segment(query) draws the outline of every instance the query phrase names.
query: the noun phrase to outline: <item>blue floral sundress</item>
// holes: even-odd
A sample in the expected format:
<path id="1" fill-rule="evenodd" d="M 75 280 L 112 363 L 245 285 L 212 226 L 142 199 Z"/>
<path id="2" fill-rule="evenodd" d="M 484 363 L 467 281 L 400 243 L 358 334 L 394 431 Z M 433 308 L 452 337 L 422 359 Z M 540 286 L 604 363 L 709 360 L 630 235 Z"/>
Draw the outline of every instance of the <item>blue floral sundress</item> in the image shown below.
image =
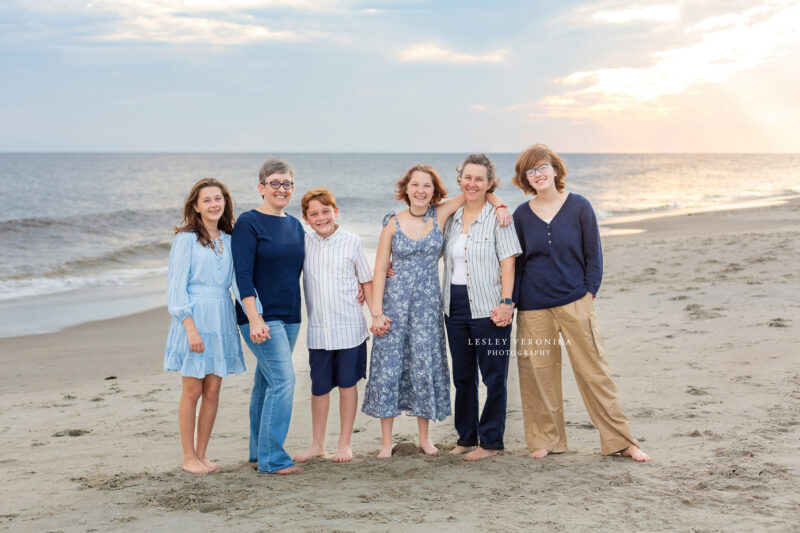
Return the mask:
<path id="1" fill-rule="evenodd" d="M 450 377 L 446 349 L 438 268 L 438 263 L 443 245 L 443 235 L 437 224 L 435 208 L 431 207 L 426 215 L 433 217 L 434 228 L 424 237 L 415 241 L 403 233 L 395 216 L 396 231 L 393 235 L 391 257 L 396 275 L 387 279 L 383 301 L 383 311 L 391 320 L 391 329 L 385 337 L 374 337 L 370 361 L 369 375 L 362 410 L 365 414 L 375 417 L 394 417 L 401 413 L 434 420 L 442 420 L 451 414 L 450 393 Z M 390 213 L 383 220 L 384 227 L 395 214 Z"/>

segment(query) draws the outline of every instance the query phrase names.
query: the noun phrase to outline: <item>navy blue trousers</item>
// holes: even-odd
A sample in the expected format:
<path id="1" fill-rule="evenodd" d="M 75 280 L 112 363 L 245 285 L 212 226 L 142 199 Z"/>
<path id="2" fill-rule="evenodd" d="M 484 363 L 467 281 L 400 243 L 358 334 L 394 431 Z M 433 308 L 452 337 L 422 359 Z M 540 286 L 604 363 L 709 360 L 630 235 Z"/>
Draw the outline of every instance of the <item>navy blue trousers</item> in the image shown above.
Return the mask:
<path id="1" fill-rule="evenodd" d="M 456 391 L 454 421 L 459 438 L 458 446 L 480 446 L 485 449 L 500 450 L 504 448 L 503 439 L 506 418 L 507 388 L 511 326 L 498 327 L 488 318 L 471 318 L 467 288 L 463 285 L 451 285 L 451 303 L 449 313 L 445 321 L 452 362 L 452 377 Z M 479 419 L 478 371 L 487 390 L 486 400 Z"/>

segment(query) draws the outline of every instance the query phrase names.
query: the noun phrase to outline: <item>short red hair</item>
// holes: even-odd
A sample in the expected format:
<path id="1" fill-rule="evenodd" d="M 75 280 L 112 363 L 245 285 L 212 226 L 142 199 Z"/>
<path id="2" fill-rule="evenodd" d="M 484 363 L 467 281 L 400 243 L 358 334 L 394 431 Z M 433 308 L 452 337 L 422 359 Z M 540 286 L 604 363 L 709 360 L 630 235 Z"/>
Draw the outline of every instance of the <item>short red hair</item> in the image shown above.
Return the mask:
<path id="1" fill-rule="evenodd" d="M 413 173 L 418 171 L 426 173 L 430 175 L 434 187 L 434 191 L 430 205 L 436 205 L 447 196 L 447 190 L 443 185 L 437 172 L 431 166 L 423 164 L 417 164 L 409 169 L 403 177 L 396 183 L 395 198 L 404 202 L 410 206 L 410 201 L 406 191 L 409 182 Z"/>
<path id="2" fill-rule="evenodd" d="M 527 177 L 526 172 L 542 162 L 547 162 L 552 166 L 555 174 L 554 184 L 558 192 L 564 191 L 565 185 L 565 178 L 567 174 L 566 164 L 555 152 L 545 145 L 541 144 L 535 144 L 521 153 L 516 162 L 515 167 L 515 174 L 511 181 L 515 185 L 527 194 L 531 194 L 535 196 L 537 194 Z"/>
<path id="3" fill-rule="evenodd" d="M 301 199 L 301 205 L 302 213 L 305 217 L 311 200 L 318 200 L 321 204 L 332 207 L 334 210 L 338 208 L 334 196 L 328 188 L 315 188 L 306 192 Z"/>

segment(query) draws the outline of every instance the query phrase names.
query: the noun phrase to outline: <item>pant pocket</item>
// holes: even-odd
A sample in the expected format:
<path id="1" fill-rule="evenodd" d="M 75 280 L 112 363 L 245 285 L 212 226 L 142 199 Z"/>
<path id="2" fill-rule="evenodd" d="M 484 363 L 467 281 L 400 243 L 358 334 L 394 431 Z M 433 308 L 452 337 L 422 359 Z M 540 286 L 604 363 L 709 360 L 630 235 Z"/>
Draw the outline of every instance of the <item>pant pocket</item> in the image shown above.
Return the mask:
<path id="1" fill-rule="evenodd" d="M 605 358 L 606 354 L 605 350 L 602 336 L 600 330 L 598 317 L 593 310 L 589 315 L 589 320 L 592 337 L 597 351 L 600 357 Z"/>

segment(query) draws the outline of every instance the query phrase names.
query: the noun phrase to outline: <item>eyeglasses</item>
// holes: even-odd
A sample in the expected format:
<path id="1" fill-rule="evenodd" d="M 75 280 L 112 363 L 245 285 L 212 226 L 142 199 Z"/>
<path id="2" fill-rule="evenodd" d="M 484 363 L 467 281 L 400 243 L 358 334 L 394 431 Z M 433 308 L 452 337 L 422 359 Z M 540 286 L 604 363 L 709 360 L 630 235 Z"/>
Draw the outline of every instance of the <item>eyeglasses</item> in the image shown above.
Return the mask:
<path id="1" fill-rule="evenodd" d="M 282 186 L 286 191 L 291 190 L 294 186 L 293 181 L 283 181 L 285 182 L 277 181 L 272 181 L 268 182 L 262 182 L 261 185 L 269 185 L 273 189 L 277 190 Z"/>
<path id="2" fill-rule="evenodd" d="M 545 163 L 536 168 L 530 169 L 526 171 L 526 176 L 531 177 L 537 175 L 535 174 L 544 173 L 548 168 L 552 168 L 552 167 L 549 163 Z"/>

